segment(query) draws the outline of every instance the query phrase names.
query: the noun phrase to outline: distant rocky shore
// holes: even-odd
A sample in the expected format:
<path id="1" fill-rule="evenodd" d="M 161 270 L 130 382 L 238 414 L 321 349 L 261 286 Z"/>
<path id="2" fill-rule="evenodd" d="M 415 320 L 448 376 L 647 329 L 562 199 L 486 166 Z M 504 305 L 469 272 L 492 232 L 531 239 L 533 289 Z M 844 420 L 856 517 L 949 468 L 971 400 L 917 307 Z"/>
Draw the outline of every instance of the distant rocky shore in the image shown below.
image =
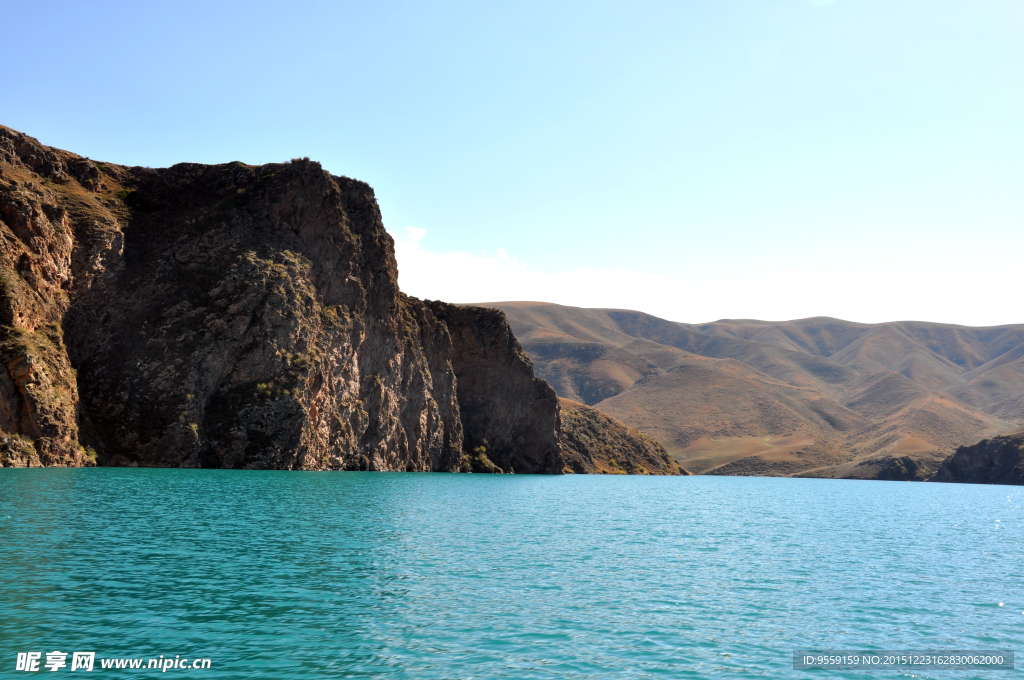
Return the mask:
<path id="1" fill-rule="evenodd" d="M 1006 435 L 984 440 L 974 445 L 961 447 L 945 461 L 930 481 L 1010 485 L 1024 485 L 1024 430 Z"/>

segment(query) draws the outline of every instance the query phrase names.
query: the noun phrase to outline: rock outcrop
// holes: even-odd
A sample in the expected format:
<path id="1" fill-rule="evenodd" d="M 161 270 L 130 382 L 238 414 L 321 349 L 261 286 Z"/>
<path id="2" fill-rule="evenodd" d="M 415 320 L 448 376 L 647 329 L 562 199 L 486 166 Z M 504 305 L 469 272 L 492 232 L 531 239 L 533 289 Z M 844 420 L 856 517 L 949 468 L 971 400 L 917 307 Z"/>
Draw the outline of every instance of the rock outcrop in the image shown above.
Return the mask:
<path id="1" fill-rule="evenodd" d="M 98 163 L 45 146 L 22 134 L 0 126 L 0 403 L 0 465 L 122 465 L 244 468 L 457 471 L 465 455 L 482 446 L 505 472 L 561 472 L 558 402 L 550 388 L 536 377 L 500 312 L 422 302 L 399 293 L 392 240 L 385 231 L 372 189 L 360 181 L 333 176 L 308 159 L 260 166 L 180 164 L 163 170 Z"/>
<path id="2" fill-rule="evenodd" d="M 561 474 L 563 464 L 559 443 L 560 423 L 558 396 L 548 384 L 534 375 L 533 366 L 516 339 L 504 315 L 500 310 L 427 301 L 426 305 L 432 314 L 446 323 L 451 338 L 453 355 L 452 362 L 457 380 L 457 390 L 466 450 L 472 454 L 483 454 L 504 472 Z"/>
<path id="3" fill-rule="evenodd" d="M 931 477 L 936 471 L 943 459 L 921 456 L 916 457 L 907 455 L 899 456 L 885 455 L 868 459 L 847 467 L 852 468 L 844 478 L 863 479 L 874 479 L 886 481 L 924 481 Z"/>
<path id="4" fill-rule="evenodd" d="M 970 446 L 959 447 L 956 452 L 947 458 L 930 481 L 941 482 L 1012 485 L 1024 485 L 1024 430 L 1007 435 L 994 437 Z"/>
<path id="5" fill-rule="evenodd" d="M 660 444 L 609 416 L 579 402 L 561 398 L 562 430 L 562 451 L 567 471 L 582 474 L 630 474 L 687 475 L 691 474 L 677 464 Z"/>

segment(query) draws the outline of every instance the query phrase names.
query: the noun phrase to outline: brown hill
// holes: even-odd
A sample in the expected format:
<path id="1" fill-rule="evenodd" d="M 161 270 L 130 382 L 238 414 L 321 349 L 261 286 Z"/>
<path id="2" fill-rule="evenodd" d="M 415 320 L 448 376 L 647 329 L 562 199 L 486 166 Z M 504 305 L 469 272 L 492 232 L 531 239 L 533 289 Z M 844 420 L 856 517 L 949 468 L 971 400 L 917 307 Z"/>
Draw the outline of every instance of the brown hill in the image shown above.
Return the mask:
<path id="1" fill-rule="evenodd" d="M 678 465 L 658 442 L 593 408 L 572 400 L 561 399 L 562 434 L 561 443 L 567 472 L 594 474 L 630 474 L 685 475 L 692 474 Z"/>
<path id="2" fill-rule="evenodd" d="M 683 466 L 696 472 L 857 477 L 926 478 L 956 448 L 1024 424 L 1024 325 L 980 328 L 918 322 L 864 324 L 823 317 L 782 322 L 724 320 L 698 325 L 673 322 L 631 310 L 585 309 L 535 302 L 484 303 L 503 310 L 539 374 L 553 384 L 559 395 L 588 403 L 659 440 Z"/>
<path id="3" fill-rule="evenodd" d="M 864 420 L 820 393 L 783 383 L 735 359 L 716 359 L 692 355 L 662 375 L 651 378 L 618 395 L 600 403 L 599 408 L 661 441 L 670 451 L 687 453 L 685 467 L 696 472 L 703 472 L 751 453 L 769 455 L 774 462 L 799 466 L 834 464 L 840 440 L 828 420 L 848 429 L 866 424 Z"/>
<path id="4" fill-rule="evenodd" d="M 964 376 L 970 378 L 967 382 L 951 390 L 952 394 L 968 404 L 1003 419 L 1014 421 L 1024 420 L 1024 358 L 1019 358 L 1024 352 L 1024 346 L 1020 346 L 997 359 L 969 372 Z"/>
<path id="5" fill-rule="evenodd" d="M 929 349 L 896 325 L 883 325 L 869 330 L 830 357 L 832 361 L 849 367 L 862 374 L 869 374 L 886 371 L 894 371 L 905 376 L 926 389 L 945 389 L 962 383 L 964 369 L 943 356 Z"/>

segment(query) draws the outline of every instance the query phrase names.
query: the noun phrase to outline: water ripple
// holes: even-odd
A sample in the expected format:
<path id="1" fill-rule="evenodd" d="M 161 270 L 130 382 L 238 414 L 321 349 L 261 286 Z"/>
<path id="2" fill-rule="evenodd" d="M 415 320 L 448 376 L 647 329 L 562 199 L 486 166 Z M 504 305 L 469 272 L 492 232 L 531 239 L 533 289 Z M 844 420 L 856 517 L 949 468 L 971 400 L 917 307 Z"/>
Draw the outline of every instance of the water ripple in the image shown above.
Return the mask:
<path id="1" fill-rule="evenodd" d="M 0 470 L 0 666 L 12 670 L 16 651 L 95 650 L 99 657 L 181 655 L 213 659 L 207 678 L 677 678 L 790 676 L 794 648 L 965 649 L 1023 647 L 1024 583 L 1021 578 L 1022 489 L 1010 487 L 787 479 L 573 477 L 111 469 L 65 470 Z"/>

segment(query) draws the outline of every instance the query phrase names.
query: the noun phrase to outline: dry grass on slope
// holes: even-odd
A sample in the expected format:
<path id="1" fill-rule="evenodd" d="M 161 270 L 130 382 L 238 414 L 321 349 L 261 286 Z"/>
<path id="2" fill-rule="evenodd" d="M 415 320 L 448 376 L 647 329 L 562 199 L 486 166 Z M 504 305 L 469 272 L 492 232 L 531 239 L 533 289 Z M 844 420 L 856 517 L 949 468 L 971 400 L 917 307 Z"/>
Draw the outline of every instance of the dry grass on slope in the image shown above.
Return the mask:
<path id="1" fill-rule="evenodd" d="M 950 392 L 957 398 L 974 407 L 1006 420 L 1024 420 L 1024 358 L 1008 363 L 998 364 Z"/>
<path id="2" fill-rule="evenodd" d="M 770 448 L 775 457 L 803 468 L 835 462 L 841 431 L 865 425 L 867 421 L 818 392 L 781 383 L 736 360 L 691 356 L 663 375 L 643 381 L 627 391 L 600 403 L 598 408 L 652 436 L 664 444 L 682 465 L 697 472 L 703 472 L 726 463 L 737 453 L 753 454 Z M 730 445 L 721 449 L 709 443 L 726 440 Z"/>
<path id="3" fill-rule="evenodd" d="M 613 347 L 591 342 L 578 342 L 523 343 L 523 348 L 531 358 L 537 374 L 551 384 L 559 395 L 591 405 L 627 389 L 640 379 L 658 373 L 658 368 L 646 360 L 632 353 Z"/>

